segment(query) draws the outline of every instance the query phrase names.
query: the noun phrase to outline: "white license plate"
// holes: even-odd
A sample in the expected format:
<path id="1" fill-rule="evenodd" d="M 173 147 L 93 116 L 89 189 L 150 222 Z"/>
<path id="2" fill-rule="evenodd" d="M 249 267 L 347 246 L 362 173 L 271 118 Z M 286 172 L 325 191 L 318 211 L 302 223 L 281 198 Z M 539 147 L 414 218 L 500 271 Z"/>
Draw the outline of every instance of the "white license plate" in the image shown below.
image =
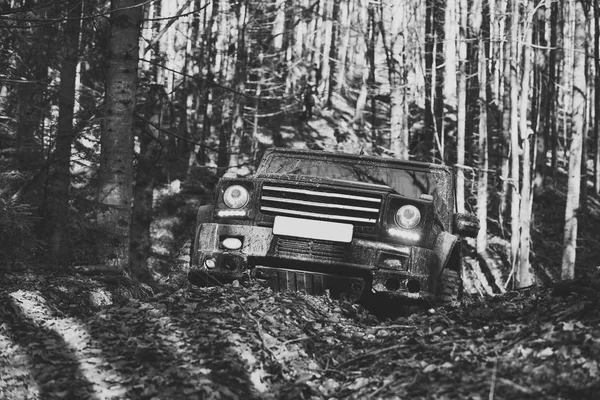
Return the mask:
<path id="1" fill-rule="evenodd" d="M 274 221 L 273 232 L 276 235 L 290 236 L 303 238 L 323 240 L 348 243 L 351 242 L 353 234 L 353 225 L 344 223 L 310 220 L 290 217 L 276 216 Z"/>

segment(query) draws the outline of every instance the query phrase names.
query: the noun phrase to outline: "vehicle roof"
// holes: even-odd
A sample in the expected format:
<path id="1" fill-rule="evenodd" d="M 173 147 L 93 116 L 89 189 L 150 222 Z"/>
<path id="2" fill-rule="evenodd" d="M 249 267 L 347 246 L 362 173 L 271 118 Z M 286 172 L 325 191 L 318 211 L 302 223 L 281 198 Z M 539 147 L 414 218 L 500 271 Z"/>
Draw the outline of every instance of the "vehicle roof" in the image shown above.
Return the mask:
<path id="1" fill-rule="evenodd" d="M 369 155 L 363 155 L 317 150 L 292 149 L 288 148 L 270 148 L 265 151 L 264 158 L 271 154 L 281 154 L 289 157 L 300 156 L 307 156 L 323 158 L 333 158 L 356 161 L 357 160 L 361 160 L 374 163 L 387 163 L 410 168 L 429 169 L 438 169 L 452 172 L 452 168 L 445 165 L 416 161 L 404 160 L 388 157 Z"/>

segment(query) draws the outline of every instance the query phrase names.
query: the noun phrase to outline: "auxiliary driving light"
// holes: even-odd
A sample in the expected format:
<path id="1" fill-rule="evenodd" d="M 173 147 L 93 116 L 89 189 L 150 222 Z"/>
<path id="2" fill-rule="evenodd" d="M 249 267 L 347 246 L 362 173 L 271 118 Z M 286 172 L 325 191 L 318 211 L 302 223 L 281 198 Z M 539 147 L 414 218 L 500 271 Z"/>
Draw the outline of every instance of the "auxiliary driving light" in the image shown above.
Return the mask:
<path id="1" fill-rule="evenodd" d="M 246 210 L 220 210 L 216 214 L 220 217 L 245 217 L 247 212 Z"/>
<path id="2" fill-rule="evenodd" d="M 242 246 L 242 242 L 243 241 L 238 238 L 233 237 L 229 237 L 222 240 L 221 243 L 223 247 L 229 250 L 239 250 Z"/>
<path id="3" fill-rule="evenodd" d="M 216 262 L 214 258 L 207 258 L 204 262 L 204 266 L 209 269 L 214 269 L 216 266 Z"/>
<path id="4" fill-rule="evenodd" d="M 388 233 L 398 238 L 400 238 L 406 240 L 416 242 L 420 240 L 420 236 L 417 232 L 411 231 L 407 231 L 399 229 L 392 228 L 388 230 Z"/>
<path id="5" fill-rule="evenodd" d="M 383 265 L 385 268 L 392 269 L 402 269 L 402 261 L 398 259 L 394 258 L 388 258 L 383 261 Z"/>

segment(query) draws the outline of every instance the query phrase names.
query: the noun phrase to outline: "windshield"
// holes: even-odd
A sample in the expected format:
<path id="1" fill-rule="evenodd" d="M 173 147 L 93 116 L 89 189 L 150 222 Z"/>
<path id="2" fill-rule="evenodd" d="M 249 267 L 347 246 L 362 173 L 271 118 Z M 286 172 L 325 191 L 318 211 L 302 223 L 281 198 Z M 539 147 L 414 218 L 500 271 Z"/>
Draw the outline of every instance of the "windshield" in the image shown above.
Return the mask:
<path id="1" fill-rule="evenodd" d="M 423 194 L 434 196 L 434 204 L 437 212 L 442 220 L 446 221 L 450 218 L 453 208 L 452 178 L 449 172 L 443 169 L 415 170 L 397 167 L 388 163 L 370 163 L 360 162 L 353 164 L 347 159 L 335 159 L 293 158 L 274 155 L 263 172 L 267 173 L 293 175 L 304 175 L 383 185 L 390 187 L 395 192 L 404 196 L 417 199 Z"/>

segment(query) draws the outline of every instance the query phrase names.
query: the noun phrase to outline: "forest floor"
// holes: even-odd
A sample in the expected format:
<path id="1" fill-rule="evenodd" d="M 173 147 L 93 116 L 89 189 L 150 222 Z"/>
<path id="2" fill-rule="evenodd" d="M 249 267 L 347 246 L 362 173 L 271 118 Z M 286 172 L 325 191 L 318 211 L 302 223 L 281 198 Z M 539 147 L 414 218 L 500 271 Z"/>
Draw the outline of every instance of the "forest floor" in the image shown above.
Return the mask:
<path id="1" fill-rule="evenodd" d="M 159 293 L 123 293 L 132 290 L 125 280 L 103 276 L 91 277 L 71 271 L 21 269 L 2 273 L 0 288 L 0 399 L 357 399 L 372 398 L 395 399 L 597 399 L 600 392 L 600 272 L 558 285 L 514 291 L 490 298 L 465 300 L 460 306 L 421 310 L 392 319 L 378 319 L 361 305 L 332 300 L 328 297 L 288 293 L 276 293 L 255 283 L 208 288 L 172 287 Z"/>
<path id="2" fill-rule="evenodd" d="M 0 399 L 365 399 L 598 399 L 600 394 L 600 278 L 597 238 L 600 227 L 600 203 L 593 197 L 588 217 L 581 220 L 582 247 L 578 251 L 579 271 L 577 280 L 539 286 L 487 297 L 468 295 L 461 304 L 440 308 L 403 309 L 390 318 L 392 303 L 357 304 L 297 293 L 276 293 L 254 282 L 207 288 L 190 287 L 183 276 L 190 250 L 181 244 L 189 239 L 198 202 L 207 193 L 170 197 L 166 190 L 153 232 L 157 239 L 152 256 L 155 273 L 167 277 L 152 290 L 121 276 L 92 273 L 84 268 L 61 270 L 30 266 L 0 267 Z M 565 194 L 551 189 L 540 193 L 533 228 L 533 260 L 556 274 Z M 338 144 L 332 132 L 338 119 L 351 120 L 352 109 L 338 105 L 335 112 L 323 111 L 298 131 L 284 129 L 284 139 L 308 147 L 359 151 L 366 143 L 355 135 Z"/>

